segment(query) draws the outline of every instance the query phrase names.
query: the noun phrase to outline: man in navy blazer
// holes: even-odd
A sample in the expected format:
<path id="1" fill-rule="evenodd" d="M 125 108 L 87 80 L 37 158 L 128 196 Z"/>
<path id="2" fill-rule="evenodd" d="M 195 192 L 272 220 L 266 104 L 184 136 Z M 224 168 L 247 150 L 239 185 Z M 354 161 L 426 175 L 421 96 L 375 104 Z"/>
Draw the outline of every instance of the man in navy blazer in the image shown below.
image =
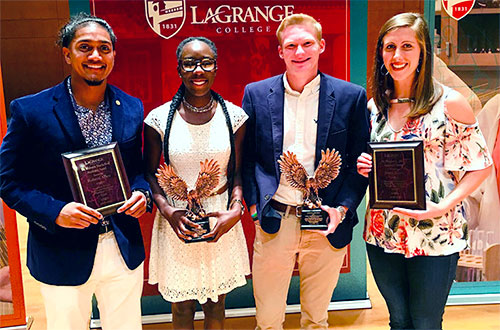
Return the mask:
<path id="1" fill-rule="evenodd" d="M 69 21 L 60 31 L 59 40 L 65 61 L 71 66 L 71 75 L 58 85 L 35 94 L 16 99 L 10 105 L 12 117 L 0 150 L 0 195 L 7 205 L 26 217 L 29 223 L 27 263 L 33 277 L 39 281 L 46 310 L 48 329 L 88 329 L 92 294 L 96 293 L 103 329 L 141 329 L 140 297 L 142 293 L 144 249 L 138 218 L 146 211 L 150 188 L 143 177 L 142 154 L 142 133 L 143 107 L 141 101 L 108 84 L 106 79 L 113 69 L 115 52 L 114 47 L 116 37 L 106 21 L 90 15 L 80 14 Z M 114 216 L 104 218 L 99 212 L 85 205 L 74 202 L 61 157 L 62 153 L 103 145 L 113 141 L 118 143 L 132 192 L 131 196 Z"/>
<path id="2" fill-rule="evenodd" d="M 318 72 L 318 60 L 325 47 L 320 24 L 310 16 L 296 13 L 284 19 L 277 31 L 279 46 L 278 51 L 286 66 L 286 73 L 246 86 L 243 101 L 243 108 L 248 115 L 243 164 L 243 182 L 244 196 L 256 225 L 256 238 L 254 243 L 253 282 L 257 311 L 257 329 L 282 329 L 288 289 L 294 266 L 297 260 L 300 276 L 301 328 L 327 328 L 327 309 L 337 282 L 346 251 L 346 245 L 352 240 L 352 230 L 357 221 L 356 210 L 365 193 L 368 181 L 356 172 L 356 159 L 365 148 L 369 137 L 368 113 L 366 109 L 366 94 L 363 88 Z M 311 176 L 321 159 L 321 151 L 328 148 L 337 150 L 343 158 L 339 176 L 320 192 L 323 208 L 329 215 L 328 229 L 323 231 L 300 230 L 300 214 L 303 197 L 301 192 L 291 187 L 280 171 L 277 161 L 284 152 L 292 151 Z"/>

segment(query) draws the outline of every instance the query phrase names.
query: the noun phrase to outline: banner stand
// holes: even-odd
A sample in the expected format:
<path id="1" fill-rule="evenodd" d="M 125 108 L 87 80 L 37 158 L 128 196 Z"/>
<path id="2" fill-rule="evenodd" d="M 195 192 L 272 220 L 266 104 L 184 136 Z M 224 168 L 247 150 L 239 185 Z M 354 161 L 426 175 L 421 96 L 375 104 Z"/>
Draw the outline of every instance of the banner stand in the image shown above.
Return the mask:
<path id="1" fill-rule="evenodd" d="M 350 310 L 355 309 L 367 309 L 372 307 L 371 303 L 369 299 L 361 299 L 363 300 L 343 301 L 331 302 L 328 308 L 328 311 Z M 148 324 L 167 323 L 172 322 L 172 314 L 156 314 L 152 315 L 142 315 L 142 324 Z M 247 317 L 255 315 L 255 307 L 251 307 L 249 308 L 236 308 L 227 310 L 225 314 L 226 318 L 237 317 Z M 300 313 L 300 304 L 296 304 L 292 305 L 287 305 L 286 309 L 286 313 Z M 90 323 L 90 328 L 93 329 L 101 327 L 100 319 L 92 319 Z M 204 320 L 204 315 L 202 311 L 195 312 L 195 320 Z"/>

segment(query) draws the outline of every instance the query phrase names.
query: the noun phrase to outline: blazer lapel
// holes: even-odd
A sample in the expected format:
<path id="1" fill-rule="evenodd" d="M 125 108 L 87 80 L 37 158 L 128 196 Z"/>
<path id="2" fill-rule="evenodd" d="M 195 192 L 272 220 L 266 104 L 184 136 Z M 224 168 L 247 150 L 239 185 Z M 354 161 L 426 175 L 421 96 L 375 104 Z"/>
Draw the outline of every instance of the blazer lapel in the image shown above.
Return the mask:
<path id="1" fill-rule="evenodd" d="M 319 162 L 321 158 L 321 151 L 325 150 L 331 124 L 333 116 L 334 116 L 336 103 L 334 94 L 334 90 L 328 80 L 324 75 L 320 73 L 321 77 L 320 84 L 319 100 L 318 119 L 317 135 L 315 157 L 315 167 L 317 167 Z"/>
<path id="2" fill-rule="evenodd" d="M 68 92 L 66 88 L 67 78 L 62 83 L 57 86 L 54 91 L 53 101 L 55 102 L 54 108 L 54 112 L 60 123 L 62 129 L 68 137 L 68 141 L 72 144 L 71 150 L 76 150 L 86 148 L 86 143 L 82 133 Z"/>
<path id="3" fill-rule="evenodd" d="M 284 98 L 284 94 L 283 75 L 280 75 L 272 85 L 271 84 L 270 92 L 267 98 L 268 103 L 268 107 L 272 124 L 272 139 L 273 143 L 274 157 L 273 161 L 275 165 L 276 177 L 279 179 L 280 175 L 279 167 L 277 161 L 282 153 L 283 151 L 283 138 Z"/>
<path id="4" fill-rule="evenodd" d="M 112 141 L 121 141 L 124 132 L 124 127 L 126 120 L 126 114 L 123 110 L 123 105 L 121 101 L 117 97 L 111 86 L 108 85 L 107 91 L 107 95 L 111 111 L 112 121 Z"/>

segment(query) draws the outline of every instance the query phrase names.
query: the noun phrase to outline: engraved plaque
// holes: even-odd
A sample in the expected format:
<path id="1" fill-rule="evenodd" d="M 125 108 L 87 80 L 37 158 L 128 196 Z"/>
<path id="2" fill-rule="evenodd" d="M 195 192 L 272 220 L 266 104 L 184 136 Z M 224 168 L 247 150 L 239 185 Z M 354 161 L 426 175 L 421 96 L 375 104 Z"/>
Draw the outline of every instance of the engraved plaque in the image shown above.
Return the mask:
<path id="1" fill-rule="evenodd" d="M 75 201 L 86 205 L 96 210 L 105 216 L 116 213 L 116 211 L 131 195 L 130 187 L 119 150 L 118 144 L 115 142 L 110 144 L 94 148 L 90 148 L 62 154 L 63 161 L 72 192 Z"/>
<path id="2" fill-rule="evenodd" d="M 328 213 L 319 208 L 314 208 L 310 209 L 305 206 L 302 206 L 301 215 L 301 219 L 300 224 L 302 230 L 308 230 L 312 229 L 321 230 L 326 230 L 328 227 L 327 217 L 328 219 Z"/>
<path id="3" fill-rule="evenodd" d="M 370 184 L 369 188 L 370 192 L 370 208 L 381 209 L 390 209 L 396 207 L 402 207 L 412 209 L 426 209 L 424 183 L 423 141 L 397 141 L 395 142 L 368 142 L 369 150 L 371 154 L 373 167 L 369 176 Z"/>

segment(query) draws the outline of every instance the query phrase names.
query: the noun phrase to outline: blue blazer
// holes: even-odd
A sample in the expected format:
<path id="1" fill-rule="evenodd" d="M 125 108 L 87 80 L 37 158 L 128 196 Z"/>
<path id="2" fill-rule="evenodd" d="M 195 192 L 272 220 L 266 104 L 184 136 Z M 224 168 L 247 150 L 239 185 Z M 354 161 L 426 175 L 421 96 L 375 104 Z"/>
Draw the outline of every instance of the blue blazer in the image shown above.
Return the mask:
<path id="1" fill-rule="evenodd" d="M 369 121 L 366 103 L 366 91 L 361 87 L 321 73 L 320 83 L 318 121 L 315 158 L 315 167 L 321 158 L 321 150 L 332 149 L 338 150 L 342 158 L 342 165 L 338 177 L 326 188 L 319 192 L 324 204 L 334 207 L 343 205 L 349 208 L 346 218 L 328 238 L 333 247 L 340 248 L 348 244 L 352 238 L 352 229 L 358 221 L 356 210 L 365 193 L 368 183 L 367 179 L 357 173 L 356 166 L 357 157 L 365 150 L 369 137 Z M 243 162 L 243 185 L 244 197 L 247 205 L 256 204 L 261 227 L 266 233 L 276 233 L 280 227 L 280 219 L 262 217 L 268 210 L 270 201 L 278 188 L 280 177 L 280 170 L 277 161 L 283 152 L 283 139 L 284 93 L 283 74 L 246 85 L 243 101 L 243 108 L 248 115 Z"/>
<path id="2" fill-rule="evenodd" d="M 85 229 L 71 229 L 60 227 L 54 223 L 63 206 L 73 200 L 61 157 L 62 153 L 87 148 L 86 143 L 83 136 L 67 90 L 66 80 L 56 86 L 33 95 L 29 95 L 12 101 L 10 107 L 12 116 L 7 132 L 0 149 L 0 196 L 8 206 L 26 217 L 29 224 L 27 255 L 27 264 L 33 277 L 41 282 L 53 285 L 80 285 L 87 281 L 92 271 L 99 233 L 97 225 L 92 225 Z M 108 85 L 107 90 L 112 113 L 112 140 L 118 142 L 132 191 L 139 188 L 149 190 L 149 187 L 143 176 L 142 151 L 143 106 L 140 100 L 130 96 L 113 86 Z M 117 242 L 126 265 L 131 269 L 138 267 L 145 258 L 144 247 L 140 227 L 137 219 L 122 214 L 111 217 Z"/>

